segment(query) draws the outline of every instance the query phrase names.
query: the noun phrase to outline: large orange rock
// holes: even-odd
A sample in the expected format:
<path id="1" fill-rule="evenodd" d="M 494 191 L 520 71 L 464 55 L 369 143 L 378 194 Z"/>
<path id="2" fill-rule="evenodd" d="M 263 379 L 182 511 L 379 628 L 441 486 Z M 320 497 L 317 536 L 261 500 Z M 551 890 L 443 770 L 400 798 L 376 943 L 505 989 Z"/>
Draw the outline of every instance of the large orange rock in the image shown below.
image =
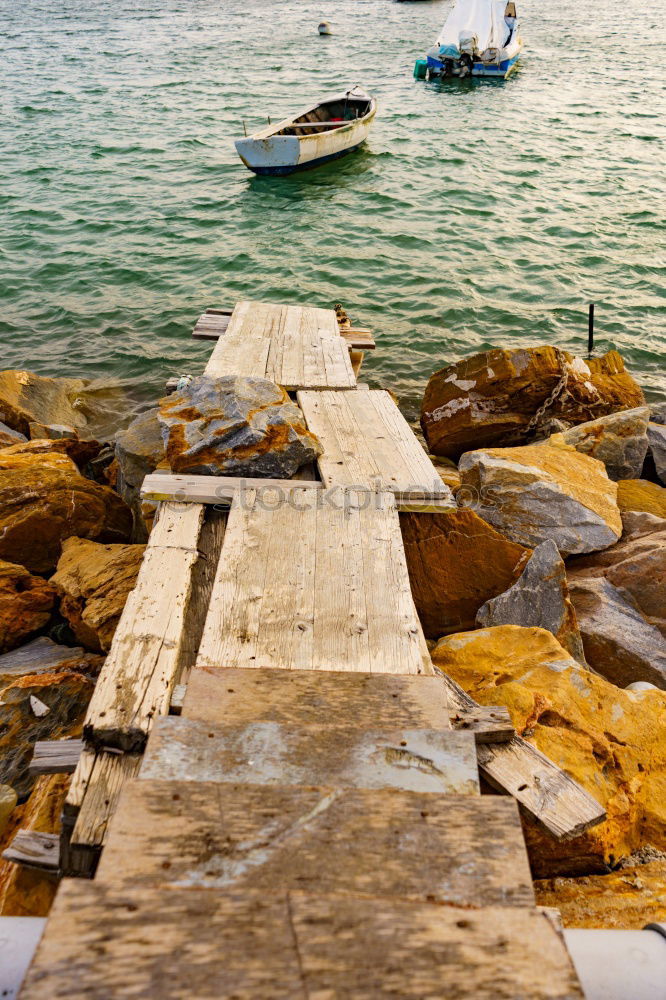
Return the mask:
<path id="1" fill-rule="evenodd" d="M 558 908 L 565 928 L 594 928 L 640 930 L 651 922 L 666 922 L 666 858 L 621 868 L 608 874 L 574 878 L 558 877 L 534 882 L 537 905 Z"/>
<path id="2" fill-rule="evenodd" d="M 108 651 L 129 593 L 134 587 L 145 549 L 145 545 L 105 545 L 84 539 L 71 538 L 64 541 L 56 573 L 50 580 L 60 595 L 60 611 L 67 618 L 78 641 L 88 648 L 97 651 Z"/>
<path id="3" fill-rule="evenodd" d="M 544 415 L 575 425 L 618 410 L 644 405 L 642 390 L 626 370 L 622 357 L 613 350 L 602 357 L 586 361 L 549 346 L 509 350 L 497 349 L 478 354 L 437 371 L 429 380 L 422 404 L 421 424 L 430 452 L 456 458 L 466 451 L 482 447 L 519 444 L 525 442 L 534 415 L 566 374 L 566 385 Z"/>
<path id="4" fill-rule="evenodd" d="M 86 425 L 86 418 L 77 403 L 80 395 L 87 385 L 84 380 L 73 378 L 52 378 L 37 375 L 24 370 L 5 370 L 0 373 L 0 411 L 4 414 L 2 418 L 9 426 L 25 435 L 29 435 L 29 424 L 34 421 L 45 423 L 60 423 L 83 429 Z"/>
<path id="5" fill-rule="evenodd" d="M 0 560 L 0 652 L 4 652 L 20 644 L 23 639 L 42 628 L 49 620 L 55 597 L 55 590 L 44 579 L 32 575 L 22 566 Z"/>
<path id="6" fill-rule="evenodd" d="M 618 504 L 622 512 L 644 512 L 652 514 L 660 518 L 666 518 L 666 488 L 646 480 L 629 479 L 618 481 Z"/>
<path id="7" fill-rule="evenodd" d="M 77 437 L 64 437 L 57 439 L 33 439 L 24 443 L 17 443 L 3 449 L 2 453 L 3 457 L 24 454 L 30 455 L 43 454 L 63 454 L 70 458 L 81 469 L 100 453 L 102 446 L 99 442 L 93 439 L 87 440 L 82 440 Z"/>
<path id="8" fill-rule="evenodd" d="M 54 568 L 60 555 L 62 540 L 74 536 L 109 542 L 123 542 L 128 540 L 132 525 L 132 516 L 129 509 L 114 491 L 82 477 L 74 463 L 65 455 L 56 453 L 7 455 L 8 449 L 0 450 L 0 559 L 20 564 L 34 572 L 47 572 Z"/>
<path id="9" fill-rule="evenodd" d="M 59 882 L 50 874 L 5 861 L 0 856 L 0 916 L 39 917 L 47 916 Z M 20 828 L 37 832 L 59 834 L 61 813 L 71 779 L 71 775 L 55 774 L 38 778 L 28 800 L 13 811 L 8 825 L 0 840 L 0 853 L 13 839 Z"/>
<path id="10" fill-rule="evenodd" d="M 555 434 L 545 443 L 512 448 L 494 448 L 468 452 L 459 461 L 462 485 L 456 496 L 458 504 L 467 489 L 479 515 L 515 542 L 532 547 L 550 538 L 563 556 L 607 548 L 618 540 L 623 530 L 620 512 L 616 501 L 618 486 L 608 478 L 603 463 L 582 453 L 564 442 L 561 434 Z"/>
<path id="11" fill-rule="evenodd" d="M 427 637 L 436 639 L 445 634 L 473 627 L 477 611 L 489 599 L 503 592 L 518 579 L 531 553 L 530 549 L 510 541 L 470 510 L 461 510 L 444 513 L 402 513 L 400 520 L 412 592 L 422 626 Z"/>
<path id="12" fill-rule="evenodd" d="M 622 690 L 576 663 L 546 629 L 502 626 L 444 637 L 431 653 L 433 662 L 456 680 L 474 698 L 484 705 L 501 704 L 507 705 L 516 731 L 535 745 L 576 780 L 606 808 L 608 820 L 570 841 L 558 842 L 531 821 L 523 821 L 533 873 L 538 877 L 598 872 L 647 844 L 661 850 L 666 849 L 666 691 L 650 690 L 637 692 Z"/>

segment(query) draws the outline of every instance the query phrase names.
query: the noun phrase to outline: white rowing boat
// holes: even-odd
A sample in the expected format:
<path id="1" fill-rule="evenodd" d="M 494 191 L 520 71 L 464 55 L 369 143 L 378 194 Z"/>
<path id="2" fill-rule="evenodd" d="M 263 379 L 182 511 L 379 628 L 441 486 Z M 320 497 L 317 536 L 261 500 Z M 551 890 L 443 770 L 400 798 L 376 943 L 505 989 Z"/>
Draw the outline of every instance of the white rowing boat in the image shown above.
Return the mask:
<path id="1" fill-rule="evenodd" d="M 376 100 L 357 86 L 345 92 L 326 99 L 276 124 L 235 142 L 236 149 L 243 163 L 252 171 L 260 175 L 282 175 L 313 167 L 340 157 L 357 149 L 366 139 L 376 112 Z"/>

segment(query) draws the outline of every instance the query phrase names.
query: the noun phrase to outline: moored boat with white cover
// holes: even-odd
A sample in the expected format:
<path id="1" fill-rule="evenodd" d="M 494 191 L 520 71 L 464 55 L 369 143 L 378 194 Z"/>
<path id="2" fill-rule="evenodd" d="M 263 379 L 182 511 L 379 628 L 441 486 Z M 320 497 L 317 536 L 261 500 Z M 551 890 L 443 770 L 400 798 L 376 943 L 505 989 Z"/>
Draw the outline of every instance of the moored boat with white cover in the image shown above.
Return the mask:
<path id="1" fill-rule="evenodd" d="M 236 141 L 235 146 L 244 164 L 258 175 L 284 175 L 299 170 L 307 169 L 340 157 L 357 149 L 366 139 L 376 113 L 376 100 L 359 87 L 354 87 L 345 92 L 323 100 L 274 125 L 269 126 L 251 136 Z"/>
<path id="2" fill-rule="evenodd" d="M 515 2 L 503 0 L 456 0 L 433 49 L 427 55 L 427 60 L 417 60 L 414 73 L 417 78 L 478 76 L 505 79 L 515 70 L 523 45 L 520 36 Z"/>

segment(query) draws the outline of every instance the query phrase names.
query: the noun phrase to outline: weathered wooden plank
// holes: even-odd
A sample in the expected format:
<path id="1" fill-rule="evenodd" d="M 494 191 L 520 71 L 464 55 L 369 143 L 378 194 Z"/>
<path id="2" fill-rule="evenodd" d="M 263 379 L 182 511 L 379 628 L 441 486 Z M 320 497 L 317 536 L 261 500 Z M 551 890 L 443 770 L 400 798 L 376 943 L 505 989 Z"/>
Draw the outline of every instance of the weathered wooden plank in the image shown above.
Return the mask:
<path id="1" fill-rule="evenodd" d="M 89 706 L 84 726 L 84 738 L 97 747 L 111 746 L 130 751 L 141 750 L 155 715 L 168 713 L 171 692 L 181 672 L 193 662 L 203 624 L 203 614 L 212 582 L 211 562 L 215 563 L 223 533 L 217 514 L 204 525 L 205 507 L 179 505 L 181 513 L 167 504 L 160 512 L 150 536 L 135 588 L 129 596 Z"/>
<path id="2" fill-rule="evenodd" d="M 444 730 L 450 728 L 446 690 L 440 678 L 432 676 L 367 673 L 348 671 L 315 672 L 268 669 L 231 669 L 214 666 L 201 666 L 193 669 L 186 691 L 182 715 L 193 720 L 239 724 L 259 721 L 352 726 L 360 728 L 420 728 Z"/>
<path id="3" fill-rule="evenodd" d="M 517 735 L 508 742 L 476 747 L 480 773 L 494 788 L 514 796 L 525 812 L 540 823 L 557 839 L 569 839 L 604 821 L 607 813 L 598 802 L 567 774 L 533 746 Z M 451 678 L 436 667 L 435 672 L 446 682 L 449 707 L 453 711 L 467 712 L 480 706 Z"/>
<path id="4" fill-rule="evenodd" d="M 207 665 L 373 671 L 392 673 L 432 673 L 432 668 L 413 603 L 394 500 L 390 493 L 360 495 L 342 489 L 333 496 L 305 486 L 277 496 L 277 505 L 268 505 L 268 494 L 237 494 L 231 512 L 196 664 Z"/>
<path id="5" fill-rule="evenodd" d="M 115 810 L 120 792 L 125 782 L 138 773 L 141 759 L 140 755 L 106 751 L 85 751 L 69 790 L 64 809 L 62 834 L 60 840 L 60 863 L 63 874 L 82 877 L 92 877 L 105 841 L 109 822 Z"/>
<path id="6" fill-rule="evenodd" d="M 51 873 L 55 875 L 59 870 L 59 835 L 39 832 L 31 830 L 19 829 L 10 844 L 2 853 L 2 858 L 13 863 Z"/>
<path id="7" fill-rule="evenodd" d="M 183 717 L 172 716 L 158 719 L 147 746 L 140 778 L 179 781 L 237 782 L 251 784 L 314 785 L 338 787 L 385 788 L 464 795 L 479 792 L 474 737 L 468 733 L 416 729 L 362 730 L 354 728 L 258 722 L 235 726 L 193 721 Z"/>
<path id="8" fill-rule="evenodd" d="M 238 785 L 142 780 L 128 783 L 123 791 L 96 878 L 113 885 L 130 879 L 133 885 L 279 890 L 293 888 L 322 893 L 345 892 L 410 898 L 463 906 L 509 905 L 534 906 L 534 894 L 517 806 L 511 799 L 493 796 L 456 797 L 397 791 Z"/>
<path id="9" fill-rule="evenodd" d="M 29 765 L 29 773 L 33 775 L 61 773 L 74 773 L 84 744 L 82 739 L 65 739 L 58 740 L 37 741 L 34 745 L 32 758 Z"/>
<path id="10" fill-rule="evenodd" d="M 479 910 L 351 895 L 315 896 L 300 892 L 281 893 L 220 891 L 191 888 L 164 890 L 140 887 L 116 888 L 97 882 L 70 882 L 61 885 L 50 919 L 23 987 L 22 999 L 108 1000 L 112 997 L 158 997 L 162 1000 L 182 1000 L 186 997 L 285 1000 L 327 998 L 374 1000 L 381 998 L 472 998 L 481 1000 L 584 1000 L 564 942 L 543 914 L 534 909 L 489 906 Z"/>
<path id="11" fill-rule="evenodd" d="M 516 733 L 506 706 L 477 706 L 479 707 L 454 711 L 451 717 L 452 728 L 472 733 L 475 737 L 476 744 L 503 743 L 514 738 Z"/>

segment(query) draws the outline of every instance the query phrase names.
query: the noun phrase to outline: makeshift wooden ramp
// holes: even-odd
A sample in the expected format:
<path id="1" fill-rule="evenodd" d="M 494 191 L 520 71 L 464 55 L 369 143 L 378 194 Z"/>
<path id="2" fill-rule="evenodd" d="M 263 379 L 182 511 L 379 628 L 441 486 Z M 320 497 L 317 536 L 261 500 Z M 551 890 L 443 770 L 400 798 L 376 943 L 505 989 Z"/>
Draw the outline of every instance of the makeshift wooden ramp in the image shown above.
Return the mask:
<path id="1" fill-rule="evenodd" d="M 23 1000 L 126 997 L 189 998 L 451 997 L 568 1000 L 583 997 L 561 936 L 534 902 L 518 807 L 512 798 L 479 794 L 478 763 L 558 836 L 569 836 L 603 819 L 603 811 L 579 786 L 516 737 L 504 709 L 482 709 L 432 666 L 411 595 L 397 511 L 410 494 L 451 500 L 388 394 L 356 388 L 332 311 L 241 302 L 227 323 L 212 321 L 219 338 L 207 371 L 217 374 L 264 374 L 297 389 L 305 417 L 324 443 L 317 483 L 213 483 L 193 498 L 178 477 L 153 476 L 146 493 L 180 500 L 162 503 L 134 592 L 128 601 L 87 715 L 84 747 L 72 780 L 62 856 L 69 871 L 91 875 L 104 845 L 94 882 L 65 879 L 25 986 Z"/>

